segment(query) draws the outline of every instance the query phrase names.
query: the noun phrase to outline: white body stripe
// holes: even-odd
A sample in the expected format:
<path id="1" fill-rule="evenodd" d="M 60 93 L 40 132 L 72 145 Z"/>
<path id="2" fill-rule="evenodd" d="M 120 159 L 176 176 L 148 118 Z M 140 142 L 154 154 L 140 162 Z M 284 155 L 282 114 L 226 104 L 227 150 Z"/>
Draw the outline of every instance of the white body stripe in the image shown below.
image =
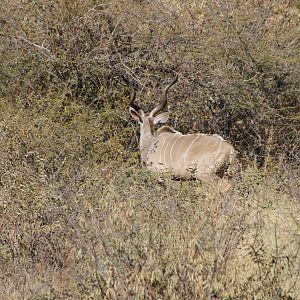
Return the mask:
<path id="1" fill-rule="evenodd" d="M 186 171 L 187 169 L 186 158 L 189 150 L 190 150 L 191 147 L 194 143 L 199 137 L 199 135 L 197 135 L 193 141 L 191 143 L 187 149 L 184 156 L 184 164 Z"/>
<path id="2" fill-rule="evenodd" d="M 180 134 L 179 137 L 177 137 L 171 147 L 170 152 L 170 156 L 171 166 L 173 166 L 172 156 L 173 148 L 176 143 L 182 134 L 177 132 L 176 133 L 176 134 Z"/>

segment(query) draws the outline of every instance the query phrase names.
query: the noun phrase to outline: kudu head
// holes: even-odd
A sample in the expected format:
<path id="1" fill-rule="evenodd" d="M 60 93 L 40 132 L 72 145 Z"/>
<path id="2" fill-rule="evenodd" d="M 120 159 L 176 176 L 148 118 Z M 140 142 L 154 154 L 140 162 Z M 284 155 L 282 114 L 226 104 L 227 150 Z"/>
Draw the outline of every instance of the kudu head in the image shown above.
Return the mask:
<path id="1" fill-rule="evenodd" d="M 129 112 L 133 119 L 139 122 L 141 129 L 141 134 L 147 135 L 153 135 L 154 125 L 161 123 L 162 124 L 166 123 L 169 117 L 169 112 L 162 112 L 167 106 L 167 94 L 170 87 L 176 83 L 178 79 L 178 74 L 177 76 L 165 87 L 161 103 L 157 106 L 147 115 L 145 113 L 142 108 L 138 106 L 135 102 L 136 95 L 135 90 L 131 86 L 130 105 Z"/>

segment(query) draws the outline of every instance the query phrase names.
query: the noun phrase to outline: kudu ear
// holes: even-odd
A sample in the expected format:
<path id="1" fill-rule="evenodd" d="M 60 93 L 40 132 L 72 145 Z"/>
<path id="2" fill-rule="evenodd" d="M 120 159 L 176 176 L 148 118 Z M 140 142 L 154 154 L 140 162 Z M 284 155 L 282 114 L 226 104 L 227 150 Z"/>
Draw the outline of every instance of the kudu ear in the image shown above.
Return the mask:
<path id="1" fill-rule="evenodd" d="M 143 116 L 144 118 L 144 113 L 141 109 L 138 111 L 137 112 L 134 108 L 130 107 L 129 110 L 129 112 L 133 119 L 137 121 L 141 124 L 143 123 L 142 118 Z"/>
<path id="2" fill-rule="evenodd" d="M 166 123 L 169 117 L 170 112 L 169 114 L 169 112 L 165 112 L 163 113 L 162 113 L 158 115 L 153 118 L 153 123 L 155 124 L 162 123 L 162 124 Z"/>

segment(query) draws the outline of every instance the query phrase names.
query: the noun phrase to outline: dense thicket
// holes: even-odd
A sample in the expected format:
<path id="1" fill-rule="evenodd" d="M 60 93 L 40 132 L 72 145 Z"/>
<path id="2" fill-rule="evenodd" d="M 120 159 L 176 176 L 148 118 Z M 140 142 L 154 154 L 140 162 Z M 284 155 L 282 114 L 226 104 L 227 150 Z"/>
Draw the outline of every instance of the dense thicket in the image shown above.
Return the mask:
<path id="1" fill-rule="evenodd" d="M 171 95 L 170 108 L 173 113 L 173 124 L 180 130 L 187 132 L 198 131 L 219 133 L 232 141 L 244 158 L 256 159 L 260 165 L 266 165 L 275 157 L 282 156 L 294 160 L 299 151 L 299 87 L 300 83 L 299 26 L 299 11 L 296 4 L 285 1 L 169 1 L 22 1 L 3 1 L 1 17 L 2 31 L 1 37 L 2 65 L 0 72 L 2 95 L 14 94 L 21 97 L 24 107 L 31 105 L 31 95 L 42 96 L 50 90 L 63 93 L 65 106 L 69 105 L 70 101 L 79 101 L 102 110 L 107 105 L 123 118 L 128 119 L 123 109 L 128 107 L 127 97 L 128 93 L 121 76 L 126 74 L 140 92 L 141 101 L 146 105 L 159 99 L 161 88 L 176 71 L 181 79 Z M 122 132 L 128 127 L 128 123 L 118 122 L 111 130 Z M 108 130 L 108 138 L 113 134 Z"/>
<path id="2" fill-rule="evenodd" d="M 295 300 L 300 298 L 300 271 L 299 238 L 300 232 L 299 155 L 300 17 L 300 1 L 262 0 L 245 1 L 197 0 L 87 0 L 83 1 L 55 0 L 32 1 L 2 0 L 0 6 L 0 299 L 273 299 Z M 173 181 L 167 176 L 151 174 L 140 168 L 138 149 L 138 126 L 130 120 L 128 112 L 129 90 L 122 77 L 126 76 L 136 88 L 139 100 L 145 108 L 158 102 L 163 88 L 176 72 L 180 81 L 169 91 L 169 108 L 171 112 L 171 125 L 185 133 L 199 132 L 220 134 L 231 141 L 240 153 L 240 172 L 233 177 L 231 188 L 224 194 L 224 180 L 203 185 L 198 182 Z"/>

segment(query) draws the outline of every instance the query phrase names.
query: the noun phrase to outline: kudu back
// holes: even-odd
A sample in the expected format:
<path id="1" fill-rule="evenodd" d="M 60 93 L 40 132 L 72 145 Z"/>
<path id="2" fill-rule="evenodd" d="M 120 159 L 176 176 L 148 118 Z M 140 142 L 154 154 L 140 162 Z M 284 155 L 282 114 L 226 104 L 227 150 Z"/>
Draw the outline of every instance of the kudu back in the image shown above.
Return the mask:
<path id="1" fill-rule="evenodd" d="M 153 109 L 148 115 L 135 103 L 136 94 L 132 86 L 131 88 L 130 105 L 129 111 L 131 115 L 140 125 L 140 141 L 139 146 L 141 153 L 142 166 L 152 171 L 168 171 L 175 177 L 180 179 L 190 179 L 194 178 L 202 181 L 207 182 L 214 178 L 222 177 L 227 169 L 235 162 L 236 154 L 234 147 L 220 136 L 216 135 L 210 135 L 199 133 L 185 135 L 168 126 L 161 126 L 158 130 L 154 131 L 154 125 L 167 123 L 169 112 L 162 112 L 167 106 L 167 95 L 169 88 L 177 82 L 179 76 L 176 76 L 171 83 L 166 86 L 163 93 L 163 98 L 160 104 Z"/>

